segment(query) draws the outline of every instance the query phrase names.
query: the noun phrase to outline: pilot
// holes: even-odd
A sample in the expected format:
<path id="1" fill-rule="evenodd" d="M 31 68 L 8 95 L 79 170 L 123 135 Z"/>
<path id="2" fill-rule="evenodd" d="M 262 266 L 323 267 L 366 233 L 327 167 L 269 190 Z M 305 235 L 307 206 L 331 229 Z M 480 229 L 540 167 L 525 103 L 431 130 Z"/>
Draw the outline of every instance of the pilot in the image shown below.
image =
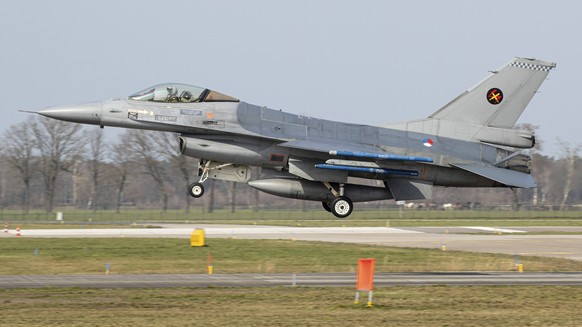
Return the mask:
<path id="1" fill-rule="evenodd" d="M 167 93 L 166 102 L 177 102 L 178 100 L 177 94 L 178 92 L 177 88 L 172 85 L 171 85 L 167 87 Z"/>

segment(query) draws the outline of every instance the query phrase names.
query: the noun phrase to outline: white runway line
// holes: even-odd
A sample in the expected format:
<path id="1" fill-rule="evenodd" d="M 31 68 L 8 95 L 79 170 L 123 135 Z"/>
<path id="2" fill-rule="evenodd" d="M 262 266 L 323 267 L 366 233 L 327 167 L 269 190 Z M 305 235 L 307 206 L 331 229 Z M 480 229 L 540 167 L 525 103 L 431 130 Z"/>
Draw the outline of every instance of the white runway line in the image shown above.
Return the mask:
<path id="1" fill-rule="evenodd" d="M 153 235 L 171 235 L 182 234 L 187 235 L 191 234 L 193 229 L 189 228 L 155 229 L 141 229 L 135 228 L 133 229 L 57 229 L 35 230 L 26 230 L 22 232 L 23 236 L 44 236 L 42 237 L 51 236 L 100 236 L 107 237 L 112 236 L 116 237 L 120 236 Z"/>
<path id="2" fill-rule="evenodd" d="M 472 227 L 461 227 L 463 228 L 479 230 L 494 232 L 509 233 L 527 233 L 527 231 L 516 230 L 510 229 L 499 228 L 487 227 L 474 226 Z"/>
<path id="3" fill-rule="evenodd" d="M 381 227 L 264 227 L 260 228 L 252 227 L 232 227 L 234 228 L 223 227 L 217 228 L 211 227 L 209 228 L 204 228 L 206 236 L 233 235 L 284 235 L 293 234 L 297 235 L 314 234 L 423 234 L 421 232 L 395 228 Z M 38 237 L 44 237 L 57 236 L 62 237 L 71 236 L 97 236 L 108 237 L 131 236 L 166 236 L 170 235 L 183 236 L 189 236 L 193 232 L 194 228 L 135 228 L 131 229 L 57 229 L 35 230 L 27 230 L 23 231 L 23 236 Z"/>

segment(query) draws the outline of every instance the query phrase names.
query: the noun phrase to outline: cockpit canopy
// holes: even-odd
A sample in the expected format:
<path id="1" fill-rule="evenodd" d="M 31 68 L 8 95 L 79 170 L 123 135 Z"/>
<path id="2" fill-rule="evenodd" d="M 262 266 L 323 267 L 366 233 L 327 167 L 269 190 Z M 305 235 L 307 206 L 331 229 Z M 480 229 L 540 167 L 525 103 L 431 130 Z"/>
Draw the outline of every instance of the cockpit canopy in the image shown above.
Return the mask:
<path id="1" fill-rule="evenodd" d="M 147 88 L 128 97 L 130 100 L 159 102 L 172 103 L 212 102 L 239 102 L 239 100 L 237 99 L 221 93 L 207 89 L 185 84 L 168 83 L 166 84 L 160 84 Z"/>

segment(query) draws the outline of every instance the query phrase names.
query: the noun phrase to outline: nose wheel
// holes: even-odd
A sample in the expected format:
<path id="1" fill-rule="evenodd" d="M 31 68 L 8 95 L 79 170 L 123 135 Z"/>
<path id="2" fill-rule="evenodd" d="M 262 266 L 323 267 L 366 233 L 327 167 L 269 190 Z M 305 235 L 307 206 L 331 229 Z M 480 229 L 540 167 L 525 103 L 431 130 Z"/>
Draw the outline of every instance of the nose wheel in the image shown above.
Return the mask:
<path id="1" fill-rule="evenodd" d="M 188 191 L 191 197 L 197 198 L 201 197 L 204 193 L 204 187 L 202 183 L 198 182 L 194 183 L 193 183 L 189 186 Z"/>

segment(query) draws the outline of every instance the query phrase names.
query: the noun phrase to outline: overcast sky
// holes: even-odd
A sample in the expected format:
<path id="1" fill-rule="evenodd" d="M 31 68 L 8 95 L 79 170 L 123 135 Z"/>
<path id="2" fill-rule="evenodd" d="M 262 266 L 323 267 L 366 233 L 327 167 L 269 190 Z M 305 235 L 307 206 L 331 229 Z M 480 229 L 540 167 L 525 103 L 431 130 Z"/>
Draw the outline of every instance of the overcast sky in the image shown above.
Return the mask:
<path id="1" fill-rule="evenodd" d="M 251 103 L 314 117 L 374 125 L 426 117 L 515 56 L 540 58 L 558 63 L 519 121 L 539 125 L 538 138 L 544 140 L 544 154 L 559 155 L 556 138 L 579 144 L 582 118 L 578 97 L 582 94 L 582 2 L 578 1 L 266 1 L 108 1 L 0 1 L 0 91 L 1 130 L 27 117 L 17 109 L 39 110 L 46 107 L 123 97 L 152 85 L 167 82 L 177 82 L 207 87 Z"/>

